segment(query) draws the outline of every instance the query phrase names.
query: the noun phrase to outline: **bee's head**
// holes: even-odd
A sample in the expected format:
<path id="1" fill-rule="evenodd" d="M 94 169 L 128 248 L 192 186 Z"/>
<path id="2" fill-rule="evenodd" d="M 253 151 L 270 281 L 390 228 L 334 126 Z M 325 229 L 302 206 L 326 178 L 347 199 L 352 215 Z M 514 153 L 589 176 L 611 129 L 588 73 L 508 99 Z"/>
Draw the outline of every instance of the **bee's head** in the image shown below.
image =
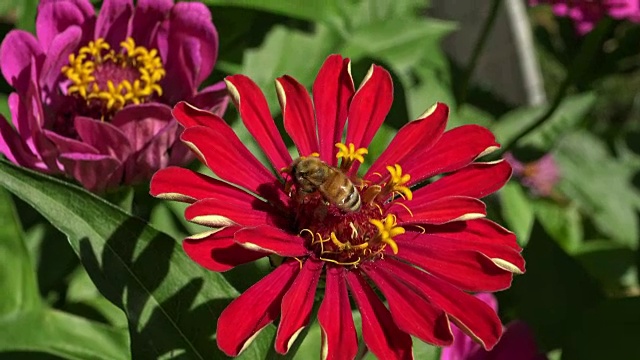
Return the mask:
<path id="1" fill-rule="evenodd" d="M 300 183 L 310 183 L 316 186 L 318 186 L 323 183 L 327 176 L 329 168 L 323 161 L 316 157 L 302 157 L 295 160 L 292 166 L 293 177 Z"/>

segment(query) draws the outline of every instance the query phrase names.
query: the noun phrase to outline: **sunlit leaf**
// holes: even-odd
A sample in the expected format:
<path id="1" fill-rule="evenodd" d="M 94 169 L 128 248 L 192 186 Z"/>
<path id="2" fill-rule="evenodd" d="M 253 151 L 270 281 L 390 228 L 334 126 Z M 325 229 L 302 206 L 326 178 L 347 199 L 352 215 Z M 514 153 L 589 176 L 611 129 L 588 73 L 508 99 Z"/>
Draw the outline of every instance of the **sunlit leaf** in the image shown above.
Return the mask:
<path id="1" fill-rule="evenodd" d="M 511 181 L 504 186 L 500 191 L 500 195 L 502 216 L 507 223 L 507 227 L 515 233 L 520 246 L 525 246 L 529 240 L 530 233 L 534 222 L 534 213 L 530 200 L 521 185 L 513 181 Z"/>
<path id="2" fill-rule="evenodd" d="M 146 358 L 178 354 L 197 359 L 219 358 L 223 356 L 217 348 L 214 338 L 216 319 L 220 312 L 237 293 L 220 274 L 207 271 L 188 259 L 176 240 L 158 231 L 139 219 L 76 186 L 0 161 L 0 184 L 37 209 L 53 224 L 68 236 L 69 243 L 78 255 L 93 281 L 103 295 L 127 313 L 132 344 L 132 356 Z M 269 326 L 255 344 L 244 352 L 246 358 L 260 358 L 264 353 L 264 341 L 269 342 L 274 328 Z"/>

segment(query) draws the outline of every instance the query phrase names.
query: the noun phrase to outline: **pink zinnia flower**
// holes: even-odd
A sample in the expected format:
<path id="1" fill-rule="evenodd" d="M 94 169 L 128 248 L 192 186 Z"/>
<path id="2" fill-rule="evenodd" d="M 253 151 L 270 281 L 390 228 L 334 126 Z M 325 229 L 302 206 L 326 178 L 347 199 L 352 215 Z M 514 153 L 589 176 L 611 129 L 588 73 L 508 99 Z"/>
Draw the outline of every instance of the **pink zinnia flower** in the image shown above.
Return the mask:
<path id="1" fill-rule="evenodd" d="M 89 0 L 44 0 L 39 3 L 36 24 L 36 37 L 20 29 L 9 32 L 0 47 L 0 62 L 3 76 L 16 90 L 8 97 L 14 128 L 4 118 L 0 120 L 0 152 L 16 164 L 52 174 L 64 174 L 75 179 L 88 189 L 99 192 L 119 185 L 148 180 L 155 171 L 170 164 L 182 164 L 194 158 L 179 140 L 179 127 L 171 114 L 171 106 L 183 99 L 222 115 L 227 103 L 225 84 L 221 82 L 199 91 L 198 87 L 212 71 L 217 54 L 217 34 L 207 7 L 200 3 L 181 3 L 173 4 L 172 0 L 139 0 L 134 8 L 132 0 L 105 0 L 98 15 Z"/>
<path id="2" fill-rule="evenodd" d="M 513 169 L 513 173 L 516 178 L 519 178 L 523 185 L 529 188 L 533 194 L 537 196 L 548 197 L 552 195 L 554 188 L 560 177 L 559 170 L 552 154 L 546 154 L 539 159 L 528 163 L 524 163 L 516 159 L 510 152 L 505 155 L 505 160 L 509 162 Z"/>
<path id="3" fill-rule="evenodd" d="M 267 169 L 245 147 L 230 127 L 218 116 L 180 102 L 174 109 L 174 115 L 186 129 L 181 138 L 222 181 L 183 168 L 171 167 L 160 171 L 152 178 L 151 195 L 191 203 L 185 214 L 187 219 L 216 229 L 189 237 L 182 243 L 187 254 L 195 261 L 212 271 L 223 271 L 268 255 L 282 256 L 282 264 L 232 302 L 218 318 L 217 345 L 228 355 L 235 356 L 244 350 L 261 329 L 279 318 L 275 350 L 285 354 L 301 330 L 309 323 L 318 285 L 324 283 L 324 295 L 317 317 L 323 333 L 323 358 L 353 359 L 358 347 L 349 298 L 350 293 L 362 315 L 363 342 L 380 359 L 412 358 L 411 334 L 430 344 L 449 345 L 453 340 L 449 321 L 457 324 L 489 350 L 496 344 L 503 330 L 499 318 L 490 307 L 466 292 L 497 291 L 510 287 L 513 273 L 522 273 L 525 265 L 514 235 L 488 219 L 481 198 L 498 190 L 509 178 L 512 170 L 507 162 L 474 163 L 475 159 L 498 148 L 494 136 L 485 128 L 470 124 L 445 132 L 449 108 L 439 103 L 402 128 L 386 149 L 361 178 L 357 171 L 371 141 L 392 106 L 393 94 L 391 75 L 381 67 L 373 65 L 357 91 L 350 75 L 350 61 L 334 54 L 326 59 L 313 85 L 313 100 L 302 85 L 288 75 L 277 79 L 276 85 L 286 129 L 307 167 L 293 161 L 270 114 L 265 97 L 254 82 L 242 75 L 226 77 L 227 86 L 244 123 L 265 153 L 273 169 Z M 337 192 L 322 187 L 338 179 Z M 428 179 L 444 172 L 448 175 L 429 183 Z M 388 302 L 387 307 L 373 289 L 378 289 Z M 341 140 L 346 126 L 346 142 Z"/>
<path id="4" fill-rule="evenodd" d="M 551 4 L 554 14 L 561 17 L 569 17 L 575 25 L 576 30 L 579 34 L 583 35 L 591 31 L 597 22 L 604 17 L 608 15 L 616 19 L 625 19 L 634 22 L 640 22 L 640 0 L 529 0 L 530 5 Z"/>
<path id="5" fill-rule="evenodd" d="M 500 341 L 491 351 L 486 351 L 471 338 L 465 335 L 463 331 L 454 326 L 452 330 L 456 339 L 453 344 L 443 349 L 441 355 L 440 360 L 510 360 L 514 359 L 523 360 L 544 360 L 548 358 L 538 350 L 533 333 L 526 323 L 519 321 L 513 321 L 505 326 L 504 333 Z M 490 306 L 494 311 L 498 311 L 497 300 L 492 294 L 486 293 L 480 293 L 475 296 Z"/>

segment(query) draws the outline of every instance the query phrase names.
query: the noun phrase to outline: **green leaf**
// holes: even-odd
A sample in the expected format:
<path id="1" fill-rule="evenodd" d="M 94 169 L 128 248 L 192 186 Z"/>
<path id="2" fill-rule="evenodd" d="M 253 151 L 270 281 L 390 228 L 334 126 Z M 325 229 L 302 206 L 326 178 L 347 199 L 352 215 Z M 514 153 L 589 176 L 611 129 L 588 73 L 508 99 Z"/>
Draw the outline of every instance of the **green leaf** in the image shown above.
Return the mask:
<path id="1" fill-rule="evenodd" d="M 23 312 L 15 316 L 0 319 L 0 351 L 33 351 L 50 353 L 68 359 L 109 359 L 118 360 L 130 358 L 126 331 L 91 321 L 56 310 L 45 308 Z"/>
<path id="2" fill-rule="evenodd" d="M 0 161 L 0 184 L 42 213 L 53 224 L 68 236 L 69 243 L 78 255 L 93 281 L 106 298 L 123 309 L 128 316 L 133 358 L 152 358 L 181 353 L 190 358 L 199 359 L 222 358 L 223 354 L 217 348 L 214 338 L 216 319 L 224 307 L 239 294 L 224 279 L 220 274 L 207 271 L 190 260 L 183 252 L 176 240 L 156 230 L 140 219 L 129 215 L 106 201 L 78 187 L 44 175 L 17 167 L 5 161 Z M 264 344 L 274 332 L 271 325 L 244 354 L 248 358 L 261 358 L 264 354 Z"/>
<path id="3" fill-rule="evenodd" d="M 584 310 L 594 306 L 604 299 L 604 295 L 595 282 L 576 260 L 572 258 L 561 249 L 550 237 L 539 223 L 535 222 L 533 226 L 529 243 L 523 252 L 527 265 L 526 274 L 515 277 L 511 289 L 498 294 L 502 310 L 514 317 L 523 320 L 531 326 L 542 349 L 548 350 L 560 347 L 567 337 L 570 330 L 583 315 Z"/>
<path id="4" fill-rule="evenodd" d="M 556 144 L 560 137 L 576 127 L 584 118 L 595 102 L 595 95 L 590 93 L 571 96 L 566 98 L 550 118 L 540 127 L 522 139 L 521 144 L 534 146 L 540 149 L 547 150 Z M 523 129 L 535 122 L 547 111 L 546 104 L 542 106 L 516 109 L 506 114 L 499 119 L 491 129 L 500 143 L 507 144 Z"/>
<path id="5" fill-rule="evenodd" d="M 6 317 L 16 313 L 38 309 L 42 306 L 35 275 L 28 252 L 24 244 L 22 230 L 15 213 L 13 201 L 7 192 L 0 188 L 0 294 L 0 318 Z"/>
<path id="6" fill-rule="evenodd" d="M 8 106 L 8 99 L 7 95 L 3 94 L 0 94 L 0 115 L 4 116 L 6 120 L 10 122 L 11 116 L 10 110 Z"/>
<path id="7" fill-rule="evenodd" d="M 229 6 L 246 8 L 259 10 L 291 17 L 304 20 L 315 21 L 321 21 L 327 19 L 331 14 L 336 12 L 339 2 L 338 0 L 309 0 L 302 2 L 295 0 L 281 0 L 275 1 L 253 0 L 203 0 L 203 3 L 212 6 Z"/>
<path id="8" fill-rule="evenodd" d="M 559 145 L 555 154 L 555 158 L 560 166 L 562 179 L 559 184 L 560 190 L 577 203 L 583 213 L 591 218 L 596 228 L 603 234 L 620 243 L 633 248 L 638 247 L 638 223 L 637 212 L 640 196 L 630 182 L 636 170 L 619 161 L 610 155 L 607 146 L 599 139 L 585 131 L 577 131 L 569 136 Z"/>
<path id="9" fill-rule="evenodd" d="M 637 286 L 636 261 L 636 254 L 634 250 L 626 246 L 605 240 L 591 240 L 582 245 L 576 252 L 574 256 L 595 279 L 597 279 L 602 286 L 608 293 L 624 295 L 627 289 L 632 289 Z"/>
<path id="10" fill-rule="evenodd" d="M 38 1 L 36 0 L 26 0 L 18 2 L 17 13 L 18 20 L 16 25 L 20 29 L 25 30 L 31 32 L 35 32 L 35 20 L 37 11 Z"/>
<path id="11" fill-rule="evenodd" d="M 516 235 L 520 246 L 525 247 L 529 239 L 534 220 L 534 213 L 530 200 L 521 185 L 516 182 L 512 181 L 504 186 L 500 192 L 500 196 L 502 216 L 508 224 L 508 228 L 512 230 Z"/>
<path id="12" fill-rule="evenodd" d="M 630 297 L 632 298 L 611 299 L 584 313 L 580 320 L 576 322 L 573 330 L 563 349 L 562 360 L 592 359 L 640 359 L 640 349 L 636 341 L 640 338 L 640 297 Z"/>
<path id="13" fill-rule="evenodd" d="M 583 243 L 583 227 L 581 217 L 578 208 L 575 204 L 571 204 L 564 206 L 545 199 L 539 199 L 532 204 L 535 211 L 536 217 L 549 235 L 553 237 L 556 242 L 567 252 L 572 253 Z"/>

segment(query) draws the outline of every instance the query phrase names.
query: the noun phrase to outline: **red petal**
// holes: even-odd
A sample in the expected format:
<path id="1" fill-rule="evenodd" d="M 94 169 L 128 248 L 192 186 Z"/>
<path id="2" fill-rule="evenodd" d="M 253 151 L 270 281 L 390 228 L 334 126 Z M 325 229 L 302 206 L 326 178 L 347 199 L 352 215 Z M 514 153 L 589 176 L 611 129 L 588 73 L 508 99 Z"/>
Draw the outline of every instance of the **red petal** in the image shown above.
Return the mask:
<path id="1" fill-rule="evenodd" d="M 185 218 L 189 221 L 206 226 L 213 227 L 219 227 L 235 225 L 251 226 L 255 226 L 267 224 L 281 224 L 288 223 L 288 220 L 275 211 L 273 207 L 266 203 L 250 195 L 245 193 L 236 197 L 231 194 L 219 193 L 210 197 L 198 201 L 187 207 L 185 211 Z"/>
<path id="2" fill-rule="evenodd" d="M 285 129 L 292 139 L 298 149 L 300 156 L 307 156 L 314 152 L 318 152 L 318 143 L 316 131 L 316 125 L 313 106 L 311 99 L 305 87 L 291 77 L 286 75 L 277 79 L 277 87 L 280 104 L 282 109 L 284 125 Z"/>
<path id="3" fill-rule="evenodd" d="M 270 200 L 279 201 L 284 201 L 285 194 L 281 191 L 276 191 L 275 187 L 279 184 L 274 175 L 261 164 L 248 150 L 242 143 L 233 131 L 226 123 L 220 122 L 215 126 L 206 127 L 200 126 L 188 128 L 183 132 L 181 138 L 215 174 L 225 181 L 241 186 Z"/>
<path id="4" fill-rule="evenodd" d="M 209 111 L 198 108 L 184 101 L 180 101 L 175 106 L 171 112 L 178 122 L 186 128 L 197 126 L 202 126 L 215 128 L 225 121 L 218 116 Z"/>
<path id="5" fill-rule="evenodd" d="M 424 201 L 416 195 L 412 201 L 402 201 L 394 202 L 388 210 L 397 214 L 399 224 L 442 224 L 453 221 L 469 220 L 486 216 L 486 207 L 483 202 L 474 198 L 461 196 L 453 196 L 445 197 L 431 201 Z M 411 213 L 404 208 L 398 203 L 402 203 L 410 209 Z M 415 194 L 423 194 L 417 190 Z"/>
<path id="6" fill-rule="evenodd" d="M 235 105 L 239 112 L 243 122 L 247 129 L 256 140 L 276 170 L 278 170 L 290 165 L 292 161 L 291 157 L 277 128 L 270 113 L 267 102 L 262 92 L 256 84 L 250 79 L 243 75 L 235 75 L 224 78 Z"/>
<path id="7" fill-rule="evenodd" d="M 298 261 L 292 260 L 284 263 L 277 268 L 230 303 L 220 315 L 217 325 L 217 339 L 218 347 L 226 354 L 230 356 L 237 356 L 246 348 L 262 329 L 279 317 L 282 298 L 298 273 L 300 268 Z"/>
<path id="8" fill-rule="evenodd" d="M 170 200 L 192 203 L 200 199 L 212 197 L 220 193 L 224 194 L 244 196 L 245 192 L 228 184 L 203 174 L 198 173 L 188 169 L 172 166 L 156 172 L 151 180 L 150 189 L 150 193 L 152 196 Z"/>
<path id="9" fill-rule="evenodd" d="M 500 146 L 496 141 L 494 135 L 486 128 L 476 125 L 464 125 L 446 132 L 442 136 L 436 144 L 427 151 L 417 150 L 413 152 L 413 158 L 408 158 L 406 162 L 400 163 L 402 165 L 404 172 L 411 175 L 410 185 L 418 183 L 423 180 L 438 174 L 455 171 L 467 165 L 484 153 L 496 149 Z"/>
<path id="10" fill-rule="evenodd" d="M 348 108 L 355 91 L 353 82 L 350 72 L 350 60 L 339 55 L 332 55 L 327 58 L 319 71 L 313 86 L 313 97 L 316 114 L 319 142 L 320 147 L 319 152 L 322 160 L 334 166 L 337 164 L 335 144 L 342 141 L 342 137 L 348 112 Z"/>
<path id="11" fill-rule="evenodd" d="M 349 108 L 346 141 L 347 144 L 354 143 L 356 149 L 363 147 L 367 147 L 386 117 L 391 107 L 393 100 L 393 84 L 390 74 L 380 66 L 372 65 L 372 66 L 357 92 L 355 94 Z M 360 163 L 355 161 L 352 171 L 356 171 Z"/>
<path id="12" fill-rule="evenodd" d="M 254 261 L 267 255 L 267 254 L 247 249 L 238 244 L 233 240 L 234 234 L 240 227 L 235 226 L 225 228 L 202 234 L 196 235 L 186 238 L 183 242 L 183 247 L 187 255 L 198 264 L 210 270 L 218 272 L 223 272 L 229 270 L 238 265 Z"/>
<path id="13" fill-rule="evenodd" d="M 494 222 L 486 219 L 479 219 L 463 222 L 452 223 L 439 226 L 429 226 L 425 227 L 427 233 L 447 238 L 459 240 L 467 240 L 471 243 L 475 243 L 478 246 L 493 245 L 497 245 L 509 247 L 520 253 L 521 249 L 517 243 L 515 235 L 511 232 Z"/>
<path id="14" fill-rule="evenodd" d="M 381 301 L 362 277 L 362 276 L 352 271 L 347 273 L 347 280 L 353 296 L 360 311 L 362 319 L 362 335 L 365 342 L 369 349 L 380 359 L 413 359 L 411 337 L 396 325 L 390 313 Z"/>
<path id="15" fill-rule="evenodd" d="M 443 197 L 456 196 L 464 196 L 476 198 L 481 198 L 493 193 L 502 187 L 509 179 L 511 175 L 511 167 L 504 159 L 497 162 L 485 163 L 475 163 L 470 165 L 421 188 L 413 193 L 415 199 L 420 199 L 421 202 L 429 202 Z"/>
<path id="16" fill-rule="evenodd" d="M 487 255 L 483 254 L 482 247 L 477 245 L 475 249 L 468 246 L 461 246 L 453 240 L 430 235 L 409 232 L 395 238 L 399 248 L 398 254 L 392 254 L 389 250 L 388 255 L 396 257 L 418 266 L 430 273 L 466 291 L 497 291 L 506 289 L 511 285 L 512 273 L 497 266 Z M 515 252 L 511 249 L 503 248 L 502 251 Z"/>
<path id="17" fill-rule="evenodd" d="M 322 331 L 322 359 L 343 360 L 349 360 L 354 359 L 357 353 L 358 349 L 357 337 L 351 311 L 350 303 L 345 280 L 345 268 L 337 266 L 328 266 L 326 272 L 326 281 L 324 297 L 318 312 L 318 321 Z"/>
<path id="18" fill-rule="evenodd" d="M 258 251 L 262 251 L 276 254 L 281 256 L 288 257 L 304 256 L 309 252 L 304 245 L 304 239 L 298 235 L 293 235 L 273 226 L 264 225 L 255 227 L 242 229 L 235 234 L 235 241 L 247 248 Z"/>
<path id="19" fill-rule="evenodd" d="M 382 268 L 388 271 L 390 275 L 401 279 L 428 298 L 435 304 L 440 307 L 450 315 L 451 319 L 460 329 L 480 343 L 485 349 L 490 350 L 498 341 L 502 333 L 502 323 L 493 309 L 482 301 L 458 289 L 444 281 L 409 265 L 387 258 Z"/>
<path id="20" fill-rule="evenodd" d="M 441 137 L 446 127 L 449 112 L 449 108 L 444 103 L 437 103 L 434 108 L 430 109 L 418 119 L 410 122 L 401 128 L 386 149 L 368 170 L 365 179 L 374 180 L 377 182 L 383 181 L 389 177 L 389 173 L 385 169 L 386 166 L 408 162 L 410 156 L 414 156 L 415 151 L 427 152 Z M 382 174 L 382 178 L 376 175 L 374 173 Z"/>
<path id="21" fill-rule="evenodd" d="M 295 341 L 300 331 L 308 324 L 314 301 L 315 294 L 319 279 L 323 268 L 324 262 L 309 258 L 305 262 L 296 278 L 282 300 L 281 311 L 282 314 L 275 340 L 275 350 L 281 354 L 286 354 L 291 346 Z"/>
<path id="22" fill-rule="evenodd" d="M 432 305 L 427 298 L 416 292 L 413 289 L 387 273 L 383 271 L 377 270 L 377 266 L 371 266 L 366 263 L 362 265 L 362 269 L 375 283 L 383 294 L 387 301 L 394 321 L 398 326 L 402 330 L 417 337 L 425 342 L 439 346 L 445 346 L 450 345 L 453 341 L 453 336 L 451 332 L 449 322 L 446 313 L 441 309 Z"/>
<path id="23" fill-rule="evenodd" d="M 473 229 L 465 230 L 465 224 L 473 224 L 480 220 L 475 220 L 462 223 L 453 223 L 441 226 L 425 226 L 426 235 L 424 246 L 428 246 L 431 241 L 436 247 L 438 242 L 442 242 L 442 247 L 447 247 L 452 250 L 467 250 L 476 251 L 485 255 L 497 266 L 512 273 L 524 274 L 525 268 L 525 262 L 520 254 L 520 250 L 515 241 L 515 237 L 512 233 L 504 234 L 473 234 L 478 229 Z M 459 226 L 446 228 L 454 224 Z M 492 222 L 485 220 L 487 224 Z"/>

